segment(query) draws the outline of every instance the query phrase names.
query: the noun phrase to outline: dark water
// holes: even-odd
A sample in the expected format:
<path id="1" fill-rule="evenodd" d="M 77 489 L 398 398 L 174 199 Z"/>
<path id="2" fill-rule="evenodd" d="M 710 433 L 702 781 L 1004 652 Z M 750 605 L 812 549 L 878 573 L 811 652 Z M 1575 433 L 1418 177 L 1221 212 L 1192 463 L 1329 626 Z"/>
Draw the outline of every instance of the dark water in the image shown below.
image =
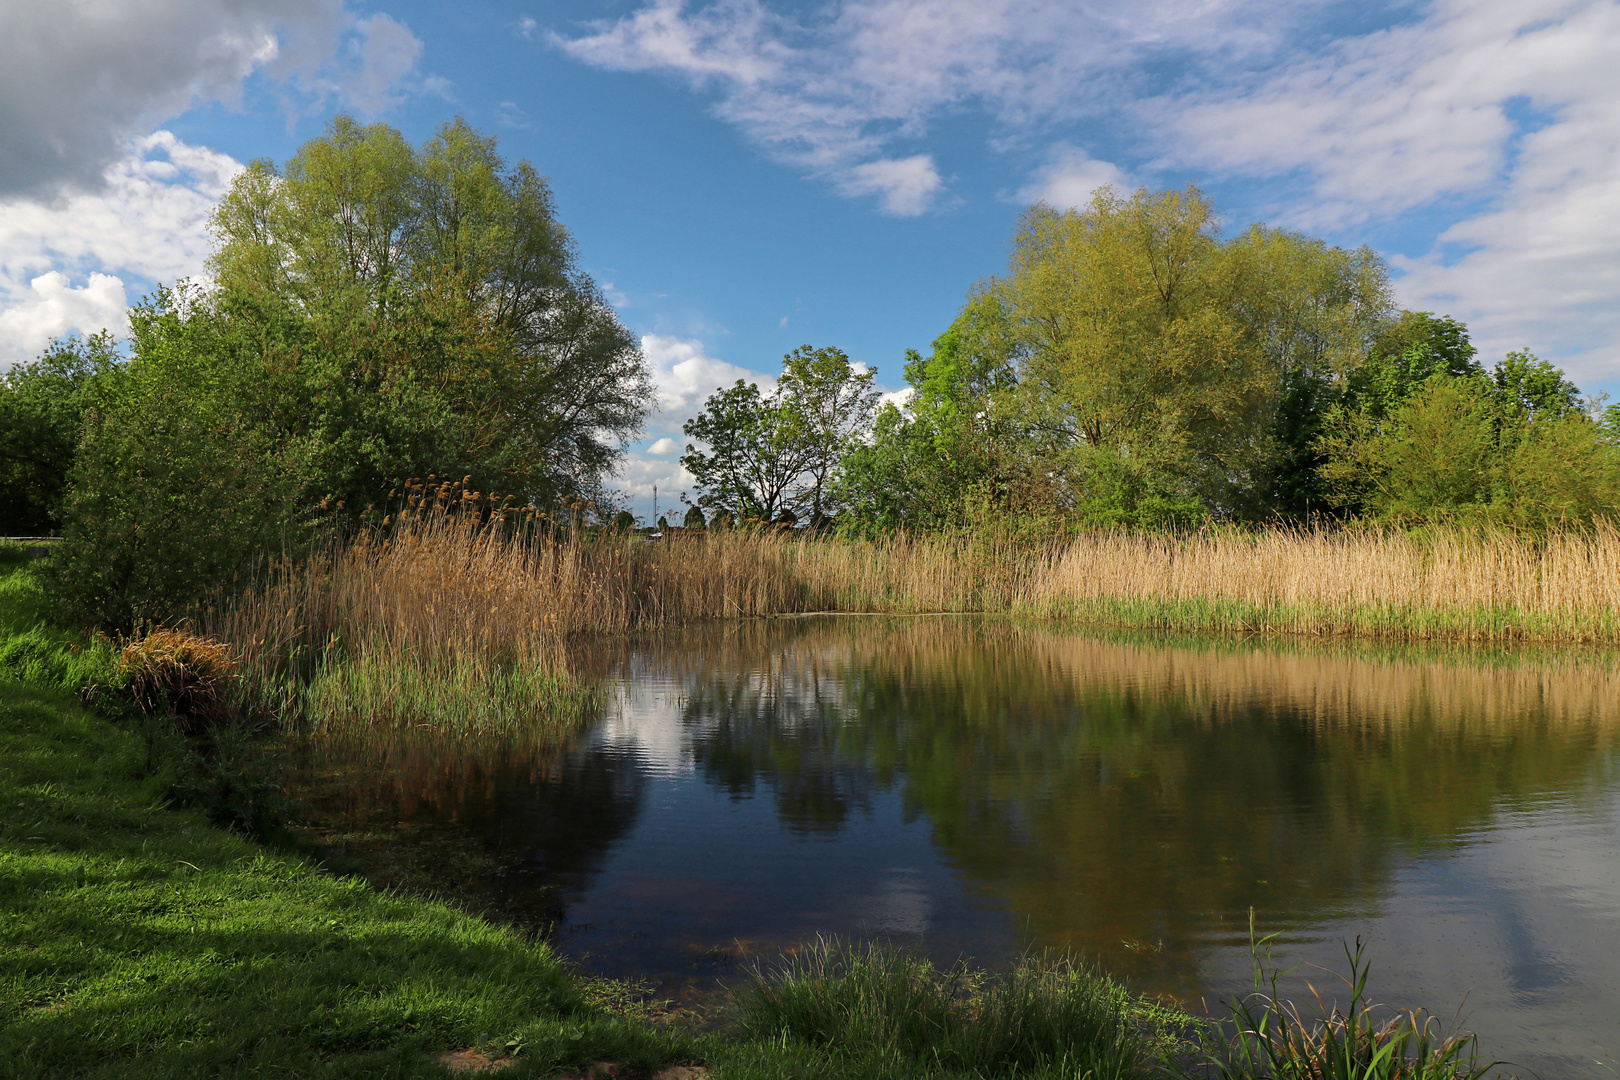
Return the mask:
<path id="1" fill-rule="evenodd" d="M 616 688 L 603 718 L 568 751 L 400 770 L 379 788 L 395 815 L 461 830 L 503 868 L 492 888 L 555 924 L 558 947 L 606 975 L 649 977 L 670 993 L 728 978 L 742 961 L 828 934 L 885 937 L 995 967 L 1027 947 L 1058 947 L 1097 959 L 1137 987 L 1210 1003 L 1250 987 L 1249 917 L 1278 940 L 1276 959 L 1344 970 L 1343 941 L 1365 938 L 1376 998 L 1452 1017 L 1459 1006 L 1485 1051 L 1549 1079 L 1620 1076 L 1620 667 L 1604 657 L 1320 648 L 1264 642 L 1106 637 L 960 619 L 845 619 L 757 622 L 673 635 L 601 659 Z M 1332 974 L 1307 969 L 1285 985 L 1330 988 Z"/>

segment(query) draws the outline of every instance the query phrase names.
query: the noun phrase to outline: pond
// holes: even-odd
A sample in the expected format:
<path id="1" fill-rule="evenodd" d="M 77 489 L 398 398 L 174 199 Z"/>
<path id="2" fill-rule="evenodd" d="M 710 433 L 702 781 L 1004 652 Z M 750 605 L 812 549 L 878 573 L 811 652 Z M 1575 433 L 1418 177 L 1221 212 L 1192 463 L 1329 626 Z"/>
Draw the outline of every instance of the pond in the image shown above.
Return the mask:
<path id="1" fill-rule="evenodd" d="M 667 995 L 698 994 L 739 975 L 742 965 L 824 935 L 882 938 L 995 968 L 1027 949 L 1056 948 L 1094 959 L 1141 990 L 1171 994 L 1196 1009 L 1251 988 L 1250 915 L 1282 966 L 1304 964 L 1283 985 L 1332 993 L 1348 941 L 1365 940 L 1377 1000 L 1431 1011 L 1481 1033 L 1483 1051 L 1547 1078 L 1615 1077 L 1620 1067 L 1620 665 L 1607 655 L 1361 646 L 1075 632 L 964 617 L 827 617 L 742 622 L 638 640 L 594 659 L 612 689 L 600 719 L 564 751 L 377 760 L 347 774 L 338 801 L 350 819 L 402 821 L 442 870 L 464 857 L 494 911 L 552 929 L 558 948 L 603 975 L 650 979 Z"/>

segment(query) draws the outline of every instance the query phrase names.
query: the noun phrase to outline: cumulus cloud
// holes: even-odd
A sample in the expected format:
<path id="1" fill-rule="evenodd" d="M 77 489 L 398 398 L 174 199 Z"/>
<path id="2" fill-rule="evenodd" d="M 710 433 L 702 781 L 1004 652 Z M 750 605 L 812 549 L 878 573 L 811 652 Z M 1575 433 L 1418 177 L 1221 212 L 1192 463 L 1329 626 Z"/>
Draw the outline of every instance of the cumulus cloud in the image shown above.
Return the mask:
<path id="1" fill-rule="evenodd" d="M 877 195 L 885 211 L 896 216 L 915 216 L 928 210 L 943 185 L 932 158 L 927 155 L 918 155 L 902 159 L 882 159 L 851 167 L 839 184 L 841 190 L 850 195 Z"/>
<path id="2" fill-rule="evenodd" d="M 16 196 L 53 197 L 65 190 L 97 188 L 132 136 L 146 133 L 160 122 L 202 102 L 238 103 L 245 80 L 258 71 L 278 80 L 291 92 L 327 104 L 334 100 L 371 115 L 390 107 L 421 51 L 421 44 L 402 24 L 382 13 L 358 19 L 340 0 L 148 0 L 142 3 L 8 3 L 0 36 L 0 198 Z"/>
<path id="3" fill-rule="evenodd" d="M 1120 167 L 1110 162 L 1092 158 L 1083 150 L 1061 142 L 1050 151 L 1048 163 L 1034 173 L 1030 182 L 1017 193 L 1016 200 L 1026 205 L 1043 202 L 1059 210 L 1087 206 L 1097 188 L 1107 186 L 1122 188 L 1129 185 L 1128 177 Z"/>
<path id="4" fill-rule="evenodd" d="M 708 356 L 701 341 L 650 333 L 641 339 L 642 349 L 651 369 L 658 401 L 658 409 L 650 423 L 654 434 L 679 436 L 682 424 L 701 410 L 703 402 L 717 389 L 731 385 L 739 379 L 754 383 L 767 390 L 774 388 L 776 381 L 772 376 Z"/>
<path id="5" fill-rule="evenodd" d="M 1184 165 L 1213 165 L 1230 175 L 1303 178 L 1304 190 L 1281 207 L 1285 221 L 1309 228 L 1342 228 L 1404 212 L 1425 212 L 1447 223 L 1430 252 L 1393 261 L 1405 274 L 1397 289 L 1407 306 L 1443 309 L 1468 320 L 1483 351 L 1491 356 L 1526 345 L 1557 358 L 1583 379 L 1613 380 L 1620 372 L 1620 128 L 1620 8 L 1605 0 L 1440 0 L 1420 20 L 1338 42 L 1248 85 L 1149 103 L 1167 117 L 1161 133 L 1171 159 Z"/>
<path id="6" fill-rule="evenodd" d="M 681 445 L 675 439 L 668 437 L 662 437 L 648 447 L 647 454 L 655 456 L 667 456 L 679 453 L 682 449 Z"/>
<path id="7" fill-rule="evenodd" d="M 203 273 L 211 246 L 206 226 L 210 212 L 242 165 L 229 156 L 187 144 L 164 130 L 128 145 L 125 156 L 105 171 L 99 191 L 80 193 L 50 204 L 17 197 L 0 203 L 0 369 L 37 355 L 50 338 L 74 331 L 125 330 L 125 309 L 133 291 Z"/>
<path id="8" fill-rule="evenodd" d="M 830 180 L 845 194 L 876 196 L 889 213 L 916 214 L 931 205 L 944 188 L 928 155 L 897 157 L 887 147 L 923 136 L 933 118 L 971 102 L 982 103 L 1002 125 L 1019 126 L 1083 116 L 1125 101 L 1120 72 L 1147 58 L 1186 53 L 1235 59 L 1263 56 L 1275 49 L 1309 4 L 1271 0 L 1105 0 L 1089 4 L 1031 4 L 1026 0 L 855 0 L 825 4 L 802 19 L 778 12 L 759 0 L 721 0 L 693 8 L 680 0 L 655 0 L 627 16 L 592 24 L 581 36 L 550 35 L 553 44 L 586 63 L 611 70 L 669 72 L 717 93 L 716 115 L 735 124 L 776 158 Z"/>

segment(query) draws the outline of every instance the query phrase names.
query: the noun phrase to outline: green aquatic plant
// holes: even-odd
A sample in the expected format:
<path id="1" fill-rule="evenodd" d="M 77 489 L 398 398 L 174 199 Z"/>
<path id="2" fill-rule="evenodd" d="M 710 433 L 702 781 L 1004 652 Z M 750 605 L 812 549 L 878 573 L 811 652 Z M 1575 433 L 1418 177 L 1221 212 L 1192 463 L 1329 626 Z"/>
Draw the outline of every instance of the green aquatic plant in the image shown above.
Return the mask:
<path id="1" fill-rule="evenodd" d="M 1055 955 L 1027 956 L 1006 973 L 987 973 L 960 963 L 944 970 L 911 953 L 883 944 L 860 945 L 823 938 L 772 970 L 757 970 L 738 995 L 739 1033 L 750 1039 L 822 1047 L 872 1075 L 960 1075 L 978 1077 L 1087 1077 L 1094 1080 L 1148 1076 L 1154 1064 L 1157 1031 L 1173 1015 L 1132 997 L 1124 987 L 1091 968 Z"/>
<path id="2" fill-rule="evenodd" d="M 1478 1080 L 1491 1075 L 1506 1062 L 1481 1063 L 1477 1035 L 1442 1027 L 1437 1018 L 1423 1011 L 1395 1010 L 1372 1002 L 1366 989 L 1370 968 L 1361 938 L 1345 946 L 1349 974 L 1340 977 L 1350 994 L 1346 1005 L 1331 1004 L 1311 985 L 1309 1003 L 1303 1006 L 1280 996 L 1278 983 L 1286 973 L 1271 965 L 1271 947 L 1275 934 L 1253 941 L 1253 915 L 1251 911 L 1251 950 L 1254 960 L 1255 992 L 1231 1002 L 1228 1025 L 1210 1025 L 1191 1064 L 1175 1067 L 1177 1077 L 1216 1080 Z"/>

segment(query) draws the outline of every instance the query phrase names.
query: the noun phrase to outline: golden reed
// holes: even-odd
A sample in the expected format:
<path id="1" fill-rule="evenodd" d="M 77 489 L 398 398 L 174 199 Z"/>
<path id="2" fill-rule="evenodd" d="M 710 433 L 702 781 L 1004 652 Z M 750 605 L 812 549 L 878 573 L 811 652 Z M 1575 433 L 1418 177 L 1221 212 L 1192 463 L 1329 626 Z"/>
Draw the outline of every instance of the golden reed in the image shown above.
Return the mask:
<path id="1" fill-rule="evenodd" d="M 992 612 L 1123 627 L 1416 640 L 1620 643 L 1620 530 L 1608 525 L 1541 536 L 1467 530 L 1210 530 L 1179 536 L 1100 532 L 1043 544 L 977 535 L 897 536 L 870 542 L 731 529 L 650 544 L 637 537 L 535 526 L 532 518 L 480 523 L 480 516 L 435 506 L 294 563 L 272 566 L 259 585 L 199 620 L 202 630 L 233 645 L 256 696 L 281 712 L 397 729 L 452 726 L 469 730 L 531 727 L 537 701 L 562 716 L 588 706 L 591 693 L 571 674 L 570 643 L 593 636 L 716 620 L 813 612 L 893 613 Z"/>

